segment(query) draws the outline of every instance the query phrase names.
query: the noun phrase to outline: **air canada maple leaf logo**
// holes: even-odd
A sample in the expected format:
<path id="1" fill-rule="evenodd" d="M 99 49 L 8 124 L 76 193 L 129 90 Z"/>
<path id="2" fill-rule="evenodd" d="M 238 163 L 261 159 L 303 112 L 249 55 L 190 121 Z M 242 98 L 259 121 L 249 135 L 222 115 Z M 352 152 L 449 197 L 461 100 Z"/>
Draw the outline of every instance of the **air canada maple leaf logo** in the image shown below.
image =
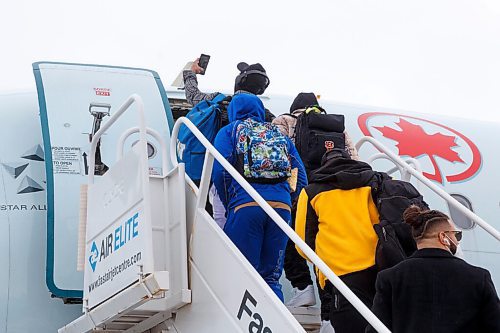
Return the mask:
<path id="1" fill-rule="evenodd" d="M 463 181 L 471 177 L 479 170 L 481 163 L 481 156 L 478 149 L 473 142 L 462 134 L 448 127 L 425 119 L 390 113 L 365 113 L 358 118 L 358 123 L 364 135 L 372 136 L 378 139 L 384 138 L 395 145 L 400 156 L 406 156 L 418 159 L 424 165 L 430 165 L 422 171 L 427 178 L 443 183 L 445 179 L 450 182 Z M 443 163 L 447 163 L 445 169 L 448 174 L 443 175 Z M 449 174 L 451 170 L 459 172 Z"/>

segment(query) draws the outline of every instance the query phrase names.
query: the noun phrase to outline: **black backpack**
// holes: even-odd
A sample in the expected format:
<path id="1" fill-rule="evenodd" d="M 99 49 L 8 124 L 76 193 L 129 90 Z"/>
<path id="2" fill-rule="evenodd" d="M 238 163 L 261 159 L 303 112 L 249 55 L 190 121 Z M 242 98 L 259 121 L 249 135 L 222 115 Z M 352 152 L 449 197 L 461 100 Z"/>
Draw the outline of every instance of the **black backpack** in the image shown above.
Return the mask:
<path id="1" fill-rule="evenodd" d="M 325 110 L 318 106 L 314 106 L 308 108 L 298 116 L 295 129 L 295 145 L 308 174 L 321 166 L 321 160 L 326 151 L 335 148 L 345 149 L 345 137 L 344 133 L 345 127 L 343 115 L 327 114 Z"/>
<path id="2" fill-rule="evenodd" d="M 412 236 L 411 227 L 404 222 L 402 216 L 404 211 L 411 205 L 416 205 L 424 209 L 429 208 L 422 196 L 412 184 L 404 181 L 390 179 L 388 175 L 383 174 L 375 195 L 380 222 L 374 225 L 374 229 L 378 237 L 378 241 L 376 249 L 375 258 L 377 269 L 382 270 L 391 267 L 404 260 L 415 252 L 417 248 L 414 240 Z"/>

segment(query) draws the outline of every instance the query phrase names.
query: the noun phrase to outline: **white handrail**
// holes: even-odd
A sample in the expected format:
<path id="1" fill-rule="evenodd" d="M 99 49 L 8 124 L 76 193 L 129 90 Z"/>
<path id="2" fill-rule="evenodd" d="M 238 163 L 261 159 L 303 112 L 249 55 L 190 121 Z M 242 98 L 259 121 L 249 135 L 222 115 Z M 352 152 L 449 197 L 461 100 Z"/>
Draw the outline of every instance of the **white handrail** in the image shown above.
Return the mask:
<path id="1" fill-rule="evenodd" d="M 159 133 L 155 130 L 146 126 L 146 132 L 150 135 L 155 138 L 160 145 L 161 154 L 162 160 L 162 176 L 164 176 L 168 170 L 168 163 L 167 146 L 165 142 Z M 140 132 L 139 127 L 133 127 L 124 132 L 123 132 L 118 141 L 117 150 L 117 161 L 121 159 L 123 155 L 124 149 L 124 144 L 126 139 L 132 134 Z"/>
<path id="2" fill-rule="evenodd" d="M 394 163 L 394 162 L 389 156 L 384 153 L 378 153 L 369 157 L 366 161 L 366 163 L 371 164 L 376 160 L 379 159 L 385 159 L 390 161 Z M 419 161 L 414 158 L 408 158 L 404 160 L 407 164 L 412 165 L 413 165 L 413 168 L 417 170 L 419 172 L 421 172 L 421 165 Z M 405 176 L 406 170 L 402 169 L 399 165 L 395 164 L 397 165 L 394 168 L 387 172 L 389 175 L 397 170 L 401 173 L 402 176 Z"/>
<path id="3" fill-rule="evenodd" d="M 172 133 L 170 155 L 171 153 L 171 161 L 174 166 L 178 165 L 176 150 L 176 143 L 179 130 L 182 124 L 188 127 L 191 131 L 207 150 L 207 155 L 213 155 L 205 157 L 205 162 L 209 162 L 210 165 L 204 165 L 197 206 L 200 207 L 204 204 L 201 200 L 206 200 L 206 188 L 211 176 L 211 172 L 205 172 L 212 170 L 211 159 L 215 158 L 234 179 L 246 191 L 286 234 L 302 251 L 310 260 L 328 279 L 339 291 L 378 332 L 391 333 L 387 328 L 370 310 L 343 282 L 295 232 L 281 217 L 257 192 L 239 173 L 215 148 L 197 128 L 194 124 L 185 117 L 180 117 L 175 124 Z"/>
<path id="4" fill-rule="evenodd" d="M 100 138 L 109 127 L 114 124 L 119 117 L 135 102 L 137 105 L 137 109 L 139 120 L 139 135 L 140 139 L 138 144 L 143 144 L 145 149 L 145 153 L 147 153 L 146 138 L 146 129 L 144 111 L 144 104 L 141 97 L 136 94 L 132 94 L 120 107 L 110 118 L 99 130 L 94 136 L 93 134 L 91 145 L 89 157 L 89 162 L 88 183 L 93 185 L 94 181 L 95 155 L 96 148 Z"/>
<path id="5" fill-rule="evenodd" d="M 139 127 L 140 139 L 138 144 L 143 144 L 144 146 L 145 154 L 147 154 L 146 131 L 144 109 L 142 98 L 138 94 L 133 94 L 122 104 L 118 110 L 92 137 L 89 159 L 88 172 L 88 184 L 94 184 L 95 162 L 95 156 L 96 148 L 100 138 L 104 133 L 134 102 L 137 104 L 137 108 L 139 119 Z M 77 260 L 77 270 L 83 270 L 83 264 L 85 261 L 85 242 L 87 221 L 85 213 L 85 217 L 81 217 L 79 223 L 78 247 Z M 80 200 L 83 200 L 85 206 L 80 208 L 81 213 L 86 211 L 87 187 L 84 187 Z"/>
<path id="6" fill-rule="evenodd" d="M 405 170 L 407 169 L 402 168 L 397 164 L 387 155 L 383 153 L 376 153 L 368 158 L 366 161 L 368 164 L 372 164 L 375 160 L 380 159 L 384 159 L 392 162 L 396 164 L 392 169 L 385 172 L 390 175 L 396 171 L 399 171 L 401 175 L 401 179 L 408 182 L 410 181 L 411 175 Z M 408 158 L 404 160 L 407 164 L 412 165 L 414 169 L 421 173 L 421 165 L 419 161 L 414 158 Z M 417 182 L 416 186 L 419 191 L 421 190 L 421 183 Z"/>
<path id="7" fill-rule="evenodd" d="M 397 155 L 388 148 L 378 141 L 371 137 L 365 136 L 356 143 L 356 149 L 359 151 L 362 145 L 368 142 L 375 146 L 380 151 L 389 156 L 392 161 L 404 169 L 426 186 L 441 197 L 452 206 L 474 222 L 495 238 L 500 241 L 500 232 L 459 202 L 445 191 L 412 167 L 406 163 Z"/>

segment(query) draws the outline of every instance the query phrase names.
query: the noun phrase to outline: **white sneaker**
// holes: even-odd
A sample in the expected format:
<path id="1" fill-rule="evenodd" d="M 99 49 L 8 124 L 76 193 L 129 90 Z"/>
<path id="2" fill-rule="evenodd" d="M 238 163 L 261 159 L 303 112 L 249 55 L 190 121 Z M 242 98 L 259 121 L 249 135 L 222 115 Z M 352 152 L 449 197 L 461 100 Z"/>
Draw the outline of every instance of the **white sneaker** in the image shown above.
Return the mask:
<path id="1" fill-rule="evenodd" d="M 303 307 L 312 306 L 316 304 L 316 300 L 313 285 L 310 285 L 305 288 L 306 289 L 300 290 L 297 288 L 293 288 L 293 296 L 286 304 L 286 306 L 291 307 Z"/>
<path id="2" fill-rule="evenodd" d="M 320 333 L 335 333 L 335 331 L 331 324 L 331 322 L 329 321 L 322 320 L 321 322 L 321 326 L 319 332 Z"/>

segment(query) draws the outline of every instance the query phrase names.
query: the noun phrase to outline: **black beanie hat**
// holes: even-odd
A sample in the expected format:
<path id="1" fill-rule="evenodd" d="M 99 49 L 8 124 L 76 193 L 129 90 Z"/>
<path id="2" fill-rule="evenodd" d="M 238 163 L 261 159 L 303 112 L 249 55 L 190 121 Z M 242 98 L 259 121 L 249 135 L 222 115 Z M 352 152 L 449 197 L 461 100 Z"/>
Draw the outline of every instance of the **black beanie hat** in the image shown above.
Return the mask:
<path id="1" fill-rule="evenodd" d="M 350 157 L 348 153 L 344 150 L 339 148 L 332 148 L 334 149 L 327 150 L 323 156 L 322 155 L 321 165 L 323 165 L 329 160 L 336 158 L 345 158 L 350 159 Z"/>
<path id="2" fill-rule="evenodd" d="M 314 93 L 306 93 L 302 92 L 297 95 L 292 104 L 290 108 L 290 113 L 291 113 L 296 110 L 305 108 L 309 106 L 315 105 L 319 105 L 316 97 Z"/>
<path id="3" fill-rule="evenodd" d="M 244 62 L 240 62 L 237 67 L 240 73 L 235 80 L 234 92 L 239 90 L 243 90 L 254 94 L 259 95 L 263 93 L 269 84 L 269 80 L 266 74 L 264 67 L 259 63 L 254 64 L 250 65 Z M 263 74 L 255 73 L 247 74 L 245 78 L 245 72 L 249 72 L 250 71 L 257 71 Z M 246 79 L 242 80 L 244 78 Z"/>

